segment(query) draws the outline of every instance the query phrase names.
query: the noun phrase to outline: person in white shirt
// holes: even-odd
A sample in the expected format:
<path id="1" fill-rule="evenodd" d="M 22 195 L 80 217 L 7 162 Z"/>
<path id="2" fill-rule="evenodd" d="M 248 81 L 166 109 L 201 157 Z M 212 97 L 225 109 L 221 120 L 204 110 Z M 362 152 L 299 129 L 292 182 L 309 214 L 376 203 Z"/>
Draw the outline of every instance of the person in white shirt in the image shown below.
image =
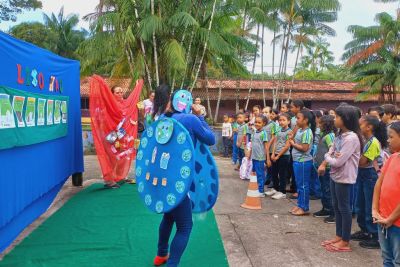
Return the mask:
<path id="1" fill-rule="evenodd" d="M 223 155 L 224 157 L 228 157 L 229 156 L 228 154 L 229 148 L 231 144 L 230 143 L 233 134 L 231 122 L 230 124 L 229 120 L 229 116 L 225 114 L 223 117 L 224 121 L 223 125 L 222 126 L 222 135 L 224 151 Z"/>
<path id="2" fill-rule="evenodd" d="M 154 110 L 154 98 L 155 94 L 154 91 L 151 91 L 149 94 L 149 98 L 144 100 L 143 102 L 144 116 L 146 124 L 150 124 L 152 120 L 152 118 L 151 120 Z"/>
<path id="3" fill-rule="evenodd" d="M 151 91 L 149 94 L 149 98 L 144 100 L 143 102 L 145 115 L 150 114 L 148 113 L 152 114 L 154 109 L 154 98 L 155 94 L 154 91 Z"/>
<path id="4" fill-rule="evenodd" d="M 201 112 L 201 115 L 205 117 L 207 113 L 206 112 L 206 108 L 202 105 L 201 104 L 201 100 L 198 96 L 196 99 L 195 97 L 195 105 L 196 105 L 200 108 Z"/>

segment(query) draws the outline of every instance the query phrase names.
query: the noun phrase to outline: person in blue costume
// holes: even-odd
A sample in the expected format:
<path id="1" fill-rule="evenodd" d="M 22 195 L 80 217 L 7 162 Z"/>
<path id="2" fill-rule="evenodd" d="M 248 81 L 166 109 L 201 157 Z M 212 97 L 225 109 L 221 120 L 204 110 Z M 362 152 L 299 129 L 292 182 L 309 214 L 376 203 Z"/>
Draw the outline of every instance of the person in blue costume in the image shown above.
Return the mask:
<path id="1" fill-rule="evenodd" d="M 159 266 L 166 263 L 168 267 L 173 267 L 178 266 L 181 258 L 188 243 L 193 224 L 192 217 L 192 208 L 190 199 L 187 195 L 186 198 L 174 209 L 169 212 L 165 213 L 159 227 L 159 231 L 158 250 L 157 255 L 154 260 L 154 265 Z M 155 105 L 154 116 L 159 115 L 173 118 L 183 125 L 189 133 L 195 145 L 198 140 L 207 145 L 215 145 L 215 138 L 214 134 L 205 121 L 203 116 L 201 116 L 201 111 L 197 106 L 192 106 L 192 114 L 181 113 L 175 110 L 172 104 L 173 94 L 169 98 L 170 87 L 166 85 L 161 85 L 156 89 L 155 96 Z M 176 224 L 177 231 L 170 245 L 169 241 L 174 223 Z"/>

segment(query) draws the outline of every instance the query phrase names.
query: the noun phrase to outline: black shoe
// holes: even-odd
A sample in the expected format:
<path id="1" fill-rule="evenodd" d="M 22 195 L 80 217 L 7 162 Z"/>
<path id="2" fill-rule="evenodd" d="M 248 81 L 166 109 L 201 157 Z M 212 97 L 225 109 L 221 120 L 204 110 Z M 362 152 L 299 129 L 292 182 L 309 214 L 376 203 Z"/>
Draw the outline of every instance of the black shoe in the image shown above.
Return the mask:
<path id="1" fill-rule="evenodd" d="M 362 248 L 371 249 L 380 249 L 380 244 L 377 238 L 375 237 L 370 236 L 370 239 L 368 240 L 360 241 L 359 244 Z"/>
<path id="2" fill-rule="evenodd" d="M 317 212 L 313 213 L 313 216 L 317 218 L 326 218 L 330 216 L 331 215 L 330 212 L 324 209 L 321 210 Z"/>
<path id="3" fill-rule="evenodd" d="M 361 231 L 359 231 L 351 235 L 351 240 L 358 241 L 363 241 L 370 240 L 371 238 L 369 234 L 365 232 Z"/>
<path id="4" fill-rule="evenodd" d="M 120 185 L 116 183 L 112 184 L 106 184 L 105 183 L 104 188 L 109 189 L 115 189 L 120 188 Z"/>
<path id="5" fill-rule="evenodd" d="M 336 220 L 335 222 L 335 216 L 330 215 L 330 216 L 324 219 L 324 222 L 328 224 L 335 224 Z"/>

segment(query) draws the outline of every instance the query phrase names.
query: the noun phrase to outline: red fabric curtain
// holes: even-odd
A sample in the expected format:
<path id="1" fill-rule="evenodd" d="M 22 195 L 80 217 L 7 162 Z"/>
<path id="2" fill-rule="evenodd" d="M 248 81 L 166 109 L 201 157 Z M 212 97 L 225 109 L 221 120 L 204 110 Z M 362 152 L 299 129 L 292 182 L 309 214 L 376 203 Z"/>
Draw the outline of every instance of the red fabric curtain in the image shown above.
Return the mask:
<path id="1" fill-rule="evenodd" d="M 135 148 L 135 141 L 138 131 L 138 110 L 137 105 L 143 84 L 143 80 L 138 80 L 133 90 L 127 99 L 119 101 L 115 98 L 110 89 L 105 82 L 100 76 L 94 75 L 90 80 L 90 100 L 89 98 L 92 132 L 97 155 L 103 175 L 104 180 L 110 182 L 114 181 L 116 182 L 126 178 L 128 174 L 132 161 L 136 155 Z"/>

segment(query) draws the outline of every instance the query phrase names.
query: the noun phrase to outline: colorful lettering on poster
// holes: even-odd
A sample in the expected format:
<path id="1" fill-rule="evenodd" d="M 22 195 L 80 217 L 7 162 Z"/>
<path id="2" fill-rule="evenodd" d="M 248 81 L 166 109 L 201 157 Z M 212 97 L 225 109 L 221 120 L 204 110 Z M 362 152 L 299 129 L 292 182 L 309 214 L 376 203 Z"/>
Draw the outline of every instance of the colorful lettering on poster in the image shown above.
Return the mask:
<path id="1" fill-rule="evenodd" d="M 28 67 L 24 67 L 20 64 L 17 64 L 17 83 L 21 85 L 31 86 L 40 88 L 40 90 L 43 90 L 46 86 L 45 81 L 44 74 L 36 69 L 31 69 Z M 51 75 L 49 79 L 49 81 L 48 88 L 49 92 L 57 92 L 62 93 L 63 91 L 63 83 L 61 79 L 59 79 L 55 76 Z"/>

